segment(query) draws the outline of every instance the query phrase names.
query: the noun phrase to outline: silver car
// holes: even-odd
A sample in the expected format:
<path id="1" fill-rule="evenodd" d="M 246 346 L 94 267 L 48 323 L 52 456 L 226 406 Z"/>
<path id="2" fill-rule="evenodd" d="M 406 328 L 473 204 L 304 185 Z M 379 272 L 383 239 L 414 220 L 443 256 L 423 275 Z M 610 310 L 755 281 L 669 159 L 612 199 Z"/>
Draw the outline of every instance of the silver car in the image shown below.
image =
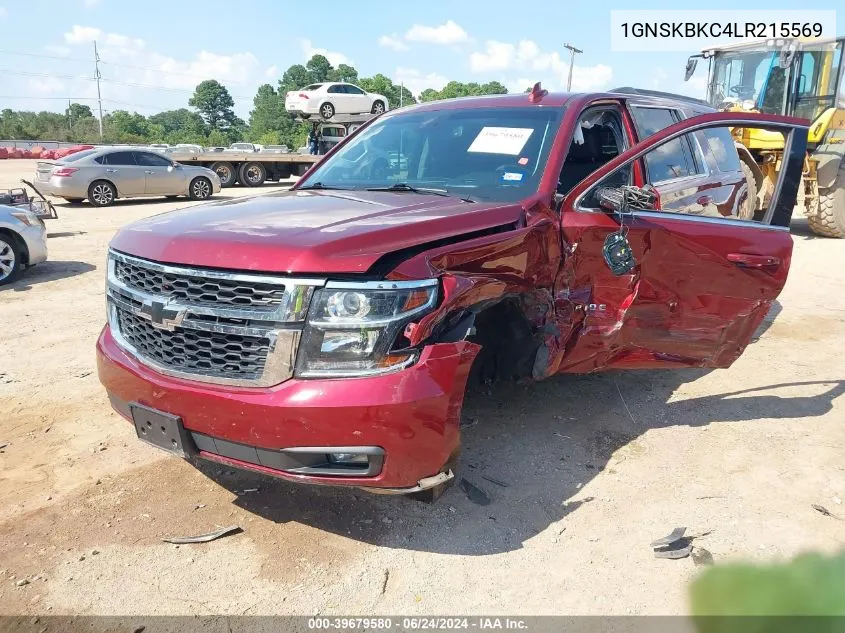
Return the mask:
<path id="1" fill-rule="evenodd" d="M 158 152 L 128 148 L 99 148 L 79 152 L 52 162 L 41 161 L 37 164 L 36 184 L 43 193 L 63 198 L 70 202 L 78 203 L 87 198 L 94 206 L 108 206 L 118 198 L 145 196 L 163 196 L 168 197 L 187 196 L 195 200 L 203 200 L 220 191 L 221 185 L 219 178 L 215 172 L 207 168 L 180 164 Z"/>
<path id="2" fill-rule="evenodd" d="M 14 281 L 25 266 L 32 266 L 47 260 L 47 249 L 46 230 L 44 222 L 30 210 L 15 206 L 0 205 L 0 286 Z"/>

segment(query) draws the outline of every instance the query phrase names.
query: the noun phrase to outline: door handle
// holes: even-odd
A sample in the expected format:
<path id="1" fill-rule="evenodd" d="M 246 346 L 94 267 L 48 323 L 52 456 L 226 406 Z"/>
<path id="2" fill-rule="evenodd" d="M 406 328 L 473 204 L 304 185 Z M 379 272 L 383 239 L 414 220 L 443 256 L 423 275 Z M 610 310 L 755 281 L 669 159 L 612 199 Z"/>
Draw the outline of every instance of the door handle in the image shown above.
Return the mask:
<path id="1" fill-rule="evenodd" d="M 154 172 L 151 170 L 145 170 L 145 174 L 152 175 Z"/>
<path id="2" fill-rule="evenodd" d="M 781 262 L 780 258 L 770 256 L 739 253 L 728 253 L 727 260 L 741 267 L 756 268 L 762 268 L 778 266 Z"/>
<path id="3" fill-rule="evenodd" d="M 105 169 L 106 173 L 117 173 L 117 170 L 115 169 Z"/>

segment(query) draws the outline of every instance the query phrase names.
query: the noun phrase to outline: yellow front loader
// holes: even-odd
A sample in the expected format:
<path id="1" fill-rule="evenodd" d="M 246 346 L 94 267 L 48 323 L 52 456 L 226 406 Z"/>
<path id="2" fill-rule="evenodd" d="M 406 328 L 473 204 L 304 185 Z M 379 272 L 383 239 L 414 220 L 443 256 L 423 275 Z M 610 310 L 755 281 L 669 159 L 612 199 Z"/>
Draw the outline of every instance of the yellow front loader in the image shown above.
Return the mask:
<path id="1" fill-rule="evenodd" d="M 709 60 L 707 100 L 713 107 L 723 110 L 742 110 L 801 117 L 809 120 L 808 151 L 803 174 L 803 186 L 799 188 L 797 206 L 806 216 L 811 229 L 815 234 L 845 239 L 845 109 L 845 37 L 805 42 L 795 40 L 774 42 L 762 41 L 709 49 L 687 60 L 686 80 L 693 75 L 699 59 Z M 739 152 L 750 180 L 753 175 L 757 190 L 757 209 L 765 208 L 771 195 L 784 150 L 784 139 L 781 133 L 745 128 L 734 130 Z"/>

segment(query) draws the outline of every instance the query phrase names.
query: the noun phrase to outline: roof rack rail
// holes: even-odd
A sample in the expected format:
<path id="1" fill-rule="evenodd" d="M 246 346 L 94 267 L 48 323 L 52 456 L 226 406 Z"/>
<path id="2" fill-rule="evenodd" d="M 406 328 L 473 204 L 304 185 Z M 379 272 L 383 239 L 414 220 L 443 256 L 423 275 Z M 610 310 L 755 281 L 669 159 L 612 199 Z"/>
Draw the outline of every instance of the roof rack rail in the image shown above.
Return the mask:
<path id="1" fill-rule="evenodd" d="M 643 96 L 648 96 L 685 101 L 708 107 L 712 107 L 707 101 L 680 94 L 667 92 L 629 87 L 619 87 L 608 91 L 614 93 L 619 93 Z"/>

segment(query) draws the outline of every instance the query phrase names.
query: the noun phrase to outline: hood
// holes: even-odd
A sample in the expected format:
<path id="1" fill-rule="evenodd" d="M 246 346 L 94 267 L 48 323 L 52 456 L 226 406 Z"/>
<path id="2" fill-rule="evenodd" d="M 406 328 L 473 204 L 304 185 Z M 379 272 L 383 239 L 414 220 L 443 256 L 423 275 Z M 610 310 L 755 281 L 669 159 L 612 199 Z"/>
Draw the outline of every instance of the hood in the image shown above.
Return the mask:
<path id="1" fill-rule="evenodd" d="M 520 216 L 520 204 L 464 202 L 456 198 L 406 192 L 287 191 L 274 194 L 217 202 L 153 216 L 123 227 L 112 240 L 112 248 L 135 256 L 168 263 L 264 272 L 308 274 L 365 273 L 382 255 L 421 244 L 516 222 Z"/>

